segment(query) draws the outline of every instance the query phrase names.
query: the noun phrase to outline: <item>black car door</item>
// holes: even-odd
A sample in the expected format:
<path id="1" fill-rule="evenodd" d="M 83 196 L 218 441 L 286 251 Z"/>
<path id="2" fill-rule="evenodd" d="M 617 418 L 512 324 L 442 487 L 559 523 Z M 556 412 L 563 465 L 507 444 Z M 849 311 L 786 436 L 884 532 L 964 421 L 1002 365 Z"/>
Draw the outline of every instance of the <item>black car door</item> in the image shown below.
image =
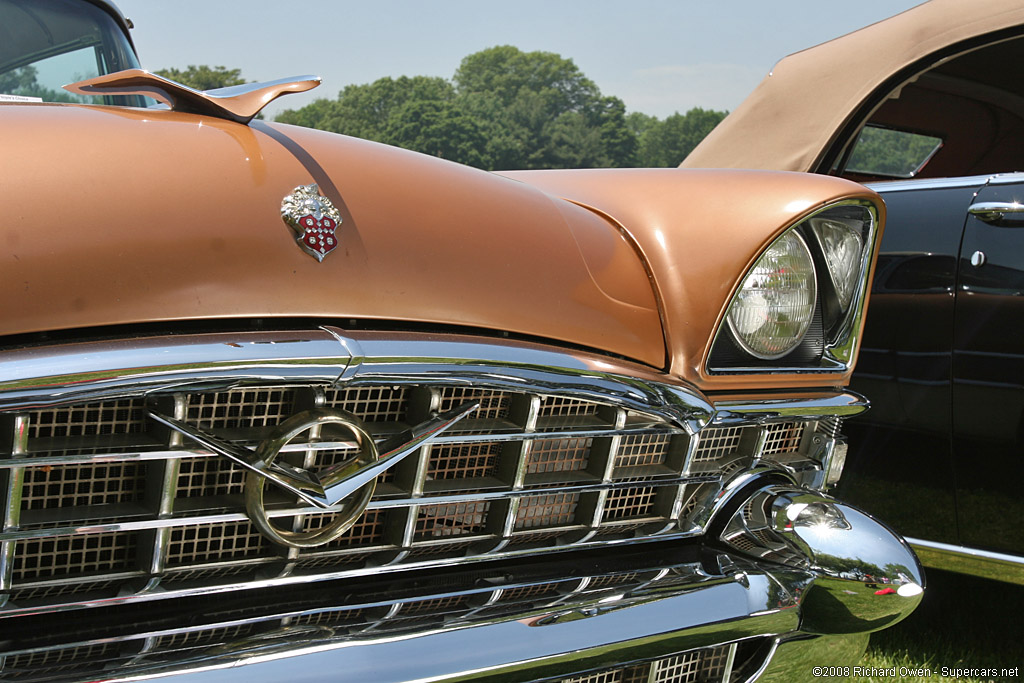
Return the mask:
<path id="1" fill-rule="evenodd" d="M 1019 554 L 1024 551 L 1024 502 L 1020 487 L 1024 480 L 1024 173 L 995 176 L 978 194 L 969 210 L 960 251 L 956 293 L 952 391 L 953 407 L 953 447 L 961 544 L 992 550 Z"/>
<path id="2" fill-rule="evenodd" d="M 966 213 L 988 176 L 966 178 L 899 181 L 873 184 L 872 188 L 881 193 L 887 205 L 887 221 L 873 282 L 862 346 L 851 387 L 871 400 L 871 410 L 844 428 L 850 439 L 850 456 L 837 495 L 884 519 L 904 536 L 953 545 L 958 544 L 954 474 L 952 462 L 951 389 L 956 274 Z"/>

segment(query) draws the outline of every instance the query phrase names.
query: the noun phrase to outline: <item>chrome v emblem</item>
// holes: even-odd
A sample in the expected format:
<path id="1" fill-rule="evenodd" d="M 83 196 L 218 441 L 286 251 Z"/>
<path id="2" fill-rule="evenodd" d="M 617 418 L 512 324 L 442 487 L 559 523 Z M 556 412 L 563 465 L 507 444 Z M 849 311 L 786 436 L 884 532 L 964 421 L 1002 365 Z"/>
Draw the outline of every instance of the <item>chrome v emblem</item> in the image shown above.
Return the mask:
<path id="1" fill-rule="evenodd" d="M 255 450 L 225 440 L 208 432 L 152 410 L 146 411 L 153 420 L 180 433 L 208 449 L 232 460 L 259 477 L 291 492 L 310 504 L 324 509 L 332 507 L 370 483 L 414 452 L 422 445 L 440 434 L 478 408 L 480 403 L 468 403 L 407 429 L 376 444 L 363 428 L 358 418 L 342 411 L 319 408 L 300 413 L 288 419 Z M 316 473 L 273 459 L 294 436 L 316 425 L 340 423 L 355 435 L 361 447 L 368 446 L 373 455 L 371 464 L 355 467 L 351 459 Z"/>

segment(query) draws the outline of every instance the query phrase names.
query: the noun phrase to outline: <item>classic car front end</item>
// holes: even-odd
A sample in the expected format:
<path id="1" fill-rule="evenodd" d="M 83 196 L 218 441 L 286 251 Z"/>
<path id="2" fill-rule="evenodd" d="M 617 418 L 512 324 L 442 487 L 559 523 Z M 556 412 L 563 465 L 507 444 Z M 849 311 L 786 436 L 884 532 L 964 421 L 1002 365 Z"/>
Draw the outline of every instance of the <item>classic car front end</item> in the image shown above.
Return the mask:
<path id="1" fill-rule="evenodd" d="M 721 681 L 810 679 L 812 667 L 853 662 L 872 631 L 897 623 L 919 603 L 925 581 L 910 547 L 875 519 L 827 495 L 844 468 L 842 420 L 866 409 L 865 399 L 845 389 L 856 355 L 885 208 L 875 193 L 847 180 L 786 173 L 664 170 L 489 173 L 355 139 L 250 119 L 269 97 L 310 86 L 312 79 L 287 80 L 226 93 L 197 93 L 123 64 L 130 71 L 98 75 L 70 89 L 106 97 L 158 96 L 170 109 L 17 101 L 0 106 L 3 163 L 4 307 L 0 361 L 0 627 L 0 677 L 21 680 L 132 680 L 171 676 L 185 680 L 594 680 Z M 113 7 L 77 2 L 99 17 L 95 51 L 127 27 Z M 30 49 L 20 61 L 5 54 L 4 72 L 33 63 Z"/>

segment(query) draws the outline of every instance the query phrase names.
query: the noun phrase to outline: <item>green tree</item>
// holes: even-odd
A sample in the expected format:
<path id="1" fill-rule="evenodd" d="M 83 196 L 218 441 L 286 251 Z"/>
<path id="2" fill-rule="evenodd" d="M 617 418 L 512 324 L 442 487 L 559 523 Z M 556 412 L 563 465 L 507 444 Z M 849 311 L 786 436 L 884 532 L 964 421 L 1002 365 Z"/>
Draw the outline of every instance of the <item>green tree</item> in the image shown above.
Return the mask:
<path id="1" fill-rule="evenodd" d="M 451 101 L 412 99 L 404 103 L 389 120 L 385 132 L 385 140 L 390 144 L 477 167 L 485 168 L 490 166 L 490 161 L 486 154 L 486 138 L 482 129 L 475 120 Z"/>
<path id="2" fill-rule="evenodd" d="M 727 112 L 692 108 L 684 114 L 675 113 L 662 121 L 639 118 L 632 114 L 631 125 L 635 130 L 639 130 L 639 164 L 645 167 L 676 167 L 716 125 L 726 116 Z"/>
<path id="3" fill-rule="evenodd" d="M 352 85 L 346 86 L 334 101 L 320 100 L 298 110 L 287 110 L 277 117 L 276 121 L 301 125 L 382 142 L 388 142 L 387 130 L 393 119 L 399 116 L 404 105 L 409 101 L 448 102 L 454 99 L 454 89 L 450 82 L 442 78 L 421 76 L 411 77 L 396 78 L 384 77 L 370 84 Z"/>
<path id="4" fill-rule="evenodd" d="M 241 69 L 229 69 L 223 66 L 189 65 L 184 71 L 174 68 L 168 68 L 155 71 L 154 73 L 165 78 L 172 80 L 197 90 L 208 90 L 244 84 L 248 82 L 241 76 Z"/>
<path id="5" fill-rule="evenodd" d="M 562 168 L 569 160 L 584 166 L 604 166 L 627 165 L 633 162 L 636 150 L 636 139 L 625 125 L 625 106 L 616 97 L 602 97 L 596 85 L 582 74 L 573 61 L 549 52 L 524 52 L 512 46 L 498 46 L 469 55 L 462 62 L 453 78 L 458 97 L 466 103 L 466 109 L 479 120 L 487 122 L 491 133 L 488 137 L 489 155 L 497 168 Z"/>

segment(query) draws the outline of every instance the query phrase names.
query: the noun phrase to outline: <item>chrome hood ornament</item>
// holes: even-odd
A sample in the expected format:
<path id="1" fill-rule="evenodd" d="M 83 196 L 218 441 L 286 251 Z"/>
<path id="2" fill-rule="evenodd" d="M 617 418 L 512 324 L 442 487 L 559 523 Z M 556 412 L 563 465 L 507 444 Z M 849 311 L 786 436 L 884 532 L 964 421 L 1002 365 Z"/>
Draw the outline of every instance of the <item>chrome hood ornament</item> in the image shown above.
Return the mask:
<path id="1" fill-rule="evenodd" d="M 328 198 L 321 194 L 316 183 L 295 188 L 292 193 L 284 197 L 281 208 L 282 218 L 296 233 L 296 242 L 305 251 L 320 261 L 337 246 L 336 228 L 342 223 L 341 214 Z"/>
<path id="2" fill-rule="evenodd" d="M 278 544 L 299 548 L 315 547 L 330 542 L 352 527 L 366 509 L 375 488 L 376 478 L 478 408 L 479 403 L 468 403 L 394 435 L 377 444 L 358 417 L 344 411 L 318 407 L 294 415 L 281 423 L 253 450 L 231 442 L 181 421 L 151 410 L 147 413 L 153 420 L 178 432 L 216 453 L 225 456 L 248 470 L 245 486 L 245 497 L 248 516 L 264 536 Z M 315 429 L 313 439 L 318 438 L 319 430 L 326 425 L 337 425 L 350 433 L 357 448 L 355 455 L 317 473 L 276 460 L 286 445 L 302 433 Z M 272 523 L 264 502 L 264 488 L 268 481 L 316 507 L 336 511 L 336 515 L 321 527 L 302 532 L 282 528 Z M 285 521 L 292 523 L 292 516 L 286 516 Z"/>

